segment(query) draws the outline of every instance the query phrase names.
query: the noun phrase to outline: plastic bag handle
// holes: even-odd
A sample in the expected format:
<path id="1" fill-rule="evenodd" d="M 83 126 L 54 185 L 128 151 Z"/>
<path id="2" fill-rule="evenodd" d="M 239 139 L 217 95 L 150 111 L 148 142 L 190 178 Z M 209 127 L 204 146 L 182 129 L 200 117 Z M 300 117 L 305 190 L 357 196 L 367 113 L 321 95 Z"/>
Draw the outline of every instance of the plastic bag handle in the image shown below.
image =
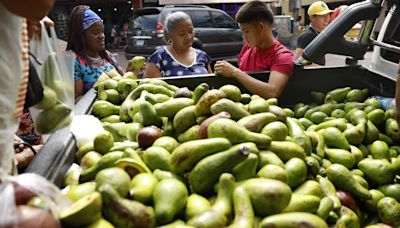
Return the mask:
<path id="1" fill-rule="evenodd" d="M 55 51 L 57 53 L 61 52 L 60 48 L 59 48 L 57 35 L 55 29 L 54 25 L 53 27 L 52 25 L 50 28 L 50 33 L 51 37 L 50 38 L 53 49 L 53 51 Z"/>
<path id="2" fill-rule="evenodd" d="M 61 51 L 58 45 L 58 40 L 54 25 L 49 28 L 50 32 L 50 37 L 47 31 L 46 27 L 43 21 L 40 21 L 41 26 L 41 30 L 42 38 L 46 44 L 49 51 L 58 53 Z"/>
<path id="3" fill-rule="evenodd" d="M 13 185 L 7 178 L 0 186 L 0 194 L 2 201 L 0 204 L 0 214 L 3 214 L 9 210 L 9 209 L 14 208 L 16 207 L 15 203 L 14 190 Z M 1 220 L 0 223 L 1 225 Z"/>
<path id="4" fill-rule="evenodd" d="M 45 44 L 47 49 L 48 49 L 49 53 L 46 54 L 49 54 L 53 52 L 55 52 L 55 51 L 52 46 L 53 46 L 50 40 L 50 38 L 47 32 L 45 25 L 43 21 L 40 21 L 41 27 L 41 33 L 42 45 L 43 43 Z"/>

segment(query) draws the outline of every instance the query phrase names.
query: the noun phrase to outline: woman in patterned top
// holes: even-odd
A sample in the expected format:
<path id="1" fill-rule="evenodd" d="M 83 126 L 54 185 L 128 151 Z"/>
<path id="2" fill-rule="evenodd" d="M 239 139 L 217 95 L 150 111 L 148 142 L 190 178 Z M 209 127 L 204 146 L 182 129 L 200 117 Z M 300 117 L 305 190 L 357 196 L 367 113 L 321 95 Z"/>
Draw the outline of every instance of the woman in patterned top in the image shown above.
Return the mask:
<path id="1" fill-rule="evenodd" d="M 159 77 L 180 76 L 185 75 L 206 74 L 212 72 L 210 64 L 211 60 L 207 54 L 201 50 L 193 48 L 192 46 L 195 34 L 191 19 L 188 15 L 183 12 L 179 11 L 168 15 L 165 22 L 164 35 L 164 40 L 168 45 L 155 51 L 148 59 L 148 61 L 145 67 L 144 78 Z"/>
<path id="2" fill-rule="evenodd" d="M 109 52 L 105 50 L 105 39 L 103 22 L 99 16 L 91 10 L 90 10 L 88 6 L 79 5 L 72 10 L 68 24 L 68 32 L 69 30 L 68 39 L 67 50 L 73 50 L 76 54 L 74 77 L 75 79 L 75 98 L 77 99 L 90 89 L 97 80 L 102 72 L 108 72 L 113 69 L 118 71 L 122 75 L 124 72 Z"/>

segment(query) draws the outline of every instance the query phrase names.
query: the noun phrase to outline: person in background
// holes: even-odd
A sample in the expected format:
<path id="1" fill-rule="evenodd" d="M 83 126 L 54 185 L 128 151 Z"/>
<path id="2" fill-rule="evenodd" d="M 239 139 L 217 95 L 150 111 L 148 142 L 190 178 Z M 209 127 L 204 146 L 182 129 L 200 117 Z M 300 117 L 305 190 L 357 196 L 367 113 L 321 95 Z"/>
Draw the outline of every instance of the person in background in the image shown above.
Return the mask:
<path id="1" fill-rule="evenodd" d="M 212 59 L 203 51 L 192 47 L 195 35 L 193 25 L 190 17 L 185 12 L 178 11 L 168 15 L 165 22 L 164 35 L 164 39 L 167 45 L 157 50 L 149 57 L 145 67 L 144 76 L 145 78 L 154 77 L 162 77 L 177 76 L 201 74 L 206 74 L 212 72 L 210 64 Z"/>
<path id="2" fill-rule="evenodd" d="M 330 15 L 333 11 L 329 9 L 325 2 L 318 1 L 311 4 L 307 12 L 309 16 L 310 20 L 310 25 L 302 34 L 298 39 L 297 45 L 297 49 L 295 51 L 294 56 L 294 60 L 296 60 L 303 55 L 303 51 L 306 46 L 321 32 L 327 27 L 330 21 Z M 324 56 L 321 60 L 321 64 L 325 65 L 325 58 Z"/>
<path id="3" fill-rule="evenodd" d="M 273 17 L 273 13 L 266 3 L 259 1 L 250 1 L 242 6 L 236 15 L 236 19 L 242 31 L 242 35 L 245 42 L 238 59 L 239 69 L 225 61 L 217 61 L 214 67 L 216 73 L 226 77 L 230 77 L 237 80 L 251 92 L 259 95 L 265 98 L 279 97 L 283 91 L 292 73 L 293 69 L 292 53 L 276 39 L 274 39 L 272 31 Z M 263 82 L 254 78 L 245 72 L 266 71 L 269 70 L 270 74 L 268 82 Z"/>
<path id="4" fill-rule="evenodd" d="M 111 32 L 112 48 L 117 48 L 118 44 L 118 27 L 115 23 L 112 27 Z"/>
<path id="5" fill-rule="evenodd" d="M 127 22 L 126 21 L 123 25 L 123 30 L 122 28 L 123 36 L 123 45 L 124 45 L 126 46 L 128 41 L 127 32 L 128 34 L 129 27 L 129 23 Z"/>
<path id="6" fill-rule="evenodd" d="M 348 5 L 342 5 L 340 6 L 335 8 L 331 14 L 330 13 L 330 18 L 329 23 L 330 23 L 334 20 L 347 9 Z"/>
<path id="7" fill-rule="evenodd" d="M 104 24 L 105 28 L 105 36 L 106 44 L 106 48 L 110 48 L 112 45 L 113 41 L 111 35 L 112 25 L 110 21 L 111 20 L 107 20 Z"/>
<path id="8" fill-rule="evenodd" d="M 27 86 L 29 69 L 28 46 L 28 36 L 26 20 L 38 21 L 48 14 L 54 3 L 54 0 L 0 0 L 0 27 L 3 31 L 0 35 L 0 71 L 2 72 L 0 78 L 0 102 L 2 106 L 0 110 L 0 182 L 3 175 L 15 172 L 13 139 L 19 123 L 19 119 L 23 111 Z"/>
<path id="9" fill-rule="evenodd" d="M 74 70 L 75 88 L 75 99 L 79 99 L 82 95 L 88 91 L 98 79 L 102 72 L 108 73 L 111 70 L 117 70 L 120 74 L 124 74 L 123 70 L 117 63 L 112 54 L 105 49 L 105 39 L 103 22 L 100 17 L 87 6 L 79 5 L 72 10 L 68 24 L 68 41 L 66 49 L 74 51 L 76 55 Z"/>

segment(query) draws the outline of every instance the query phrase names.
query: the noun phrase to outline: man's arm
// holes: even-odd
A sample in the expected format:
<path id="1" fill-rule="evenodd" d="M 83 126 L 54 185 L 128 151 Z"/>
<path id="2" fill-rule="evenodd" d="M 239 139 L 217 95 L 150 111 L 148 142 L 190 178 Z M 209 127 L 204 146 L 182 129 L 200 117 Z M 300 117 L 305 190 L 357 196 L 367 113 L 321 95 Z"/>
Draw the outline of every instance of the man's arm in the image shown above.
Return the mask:
<path id="1" fill-rule="evenodd" d="M 270 76 L 268 82 L 263 82 L 257 79 L 256 79 L 225 61 L 218 61 L 215 65 L 215 71 L 220 74 L 226 77 L 231 77 L 237 80 L 252 93 L 257 94 L 261 96 L 266 99 L 274 97 L 279 97 L 283 91 L 289 79 L 289 76 L 280 72 L 276 71 L 271 71 Z"/>
<path id="2" fill-rule="evenodd" d="M 145 65 L 144 76 L 142 77 L 147 78 L 157 78 L 161 77 L 161 73 L 159 67 L 158 69 L 157 65 L 151 62 L 150 62 Z"/>
<path id="3" fill-rule="evenodd" d="M 75 80 L 74 83 L 75 99 L 76 99 L 81 96 L 82 96 L 84 92 L 83 93 L 84 89 L 84 84 L 82 80 Z"/>
<path id="4" fill-rule="evenodd" d="M 295 62 L 301 55 L 302 57 L 303 51 L 305 49 L 298 47 L 295 51 L 293 59 Z"/>
<path id="5" fill-rule="evenodd" d="M 48 13 L 53 6 L 54 2 L 54 0 L 0 0 L 9 11 L 17 15 L 25 18 L 29 20 L 38 21 L 48 14 Z"/>
<path id="6" fill-rule="evenodd" d="M 312 34 L 307 31 L 305 31 L 298 39 L 297 44 L 297 48 L 293 56 L 293 60 L 296 61 L 299 57 L 303 55 L 304 50 L 307 45 L 315 38 L 315 34 Z"/>
<path id="7" fill-rule="evenodd" d="M 263 82 L 241 71 L 234 75 L 236 80 L 237 80 L 244 86 L 253 94 L 257 94 L 266 99 L 270 98 L 279 97 L 283 91 L 288 81 L 289 76 L 284 74 L 277 71 L 270 71 L 269 82 Z"/>

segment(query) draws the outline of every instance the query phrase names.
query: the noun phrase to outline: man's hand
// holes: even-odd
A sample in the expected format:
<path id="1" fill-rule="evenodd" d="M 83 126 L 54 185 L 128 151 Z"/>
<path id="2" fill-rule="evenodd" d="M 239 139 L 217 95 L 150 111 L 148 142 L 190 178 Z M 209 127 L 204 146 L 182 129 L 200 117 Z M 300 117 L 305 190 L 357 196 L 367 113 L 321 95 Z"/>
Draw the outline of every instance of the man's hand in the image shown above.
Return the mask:
<path id="1" fill-rule="evenodd" d="M 230 77 L 234 78 L 239 71 L 240 73 L 240 70 L 228 62 L 226 61 L 217 61 L 215 65 L 214 66 L 215 73 L 219 74 L 225 77 Z"/>
<path id="2" fill-rule="evenodd" d="M 44 23 L 46 28 L 53 27 L 54 27 L 54 23 L 49 17 L 45 16 L 41 21 Z"/>
<path id="3" fill-rule="evenodd" d="M 39 21 L 27 20 L 28 33 L 28 37 L 31 39 L 35 36 L 39 38 L 40 40 L 41 36 L 41 26 Z M 41 20 L 43 22 L 46 28 L 54 27 L 54 23 L 51 19 L 46 16 Z"/>
<path id="4" fill-rule="evenodd" d="M 144 64 L 144 66 L 142 68 L 138 69 L 133 68 L 132 63 L 131 65 L 131 61 L 128 61 L 127 68 L 126 66 L 126 71 L 124 72 L 130 72 L 130 71 L 134 73 L 138 78 L 141 78 L 144 72 L 144 71 L 146 64 Z"/>

